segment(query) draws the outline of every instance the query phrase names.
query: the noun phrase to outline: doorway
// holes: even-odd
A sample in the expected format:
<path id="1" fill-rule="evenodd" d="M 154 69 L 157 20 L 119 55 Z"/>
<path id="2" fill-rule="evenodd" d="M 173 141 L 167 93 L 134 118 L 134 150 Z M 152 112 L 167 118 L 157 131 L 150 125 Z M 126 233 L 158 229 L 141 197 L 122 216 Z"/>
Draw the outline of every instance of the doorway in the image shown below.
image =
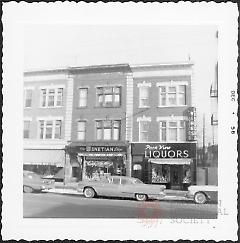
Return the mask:
<path id="1" fill-rule="evenodd" d="M 183 166 L 181 165 L 171 165 L 170 168 L 170 177 L 171 185 L 171 189 L 175 189 L 180 190 L 182 186 L 183 176 Z"/>

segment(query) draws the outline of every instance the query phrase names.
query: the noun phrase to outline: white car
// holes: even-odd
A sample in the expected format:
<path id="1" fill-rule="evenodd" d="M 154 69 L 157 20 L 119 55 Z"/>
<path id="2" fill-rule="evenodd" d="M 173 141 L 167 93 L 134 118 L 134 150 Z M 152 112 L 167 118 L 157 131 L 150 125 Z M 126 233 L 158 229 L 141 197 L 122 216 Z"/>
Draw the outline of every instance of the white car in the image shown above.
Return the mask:
<path id="1" fill-rule="evenodd" d="M 209 185 L 194 185 L 188 187 L 188 191 L 186 195 L 186 197 L 192 199 L 198 204 L 203 204 L 209 201 L 217 202 L 218 194 L 218 188 L 217 186 Z"/>

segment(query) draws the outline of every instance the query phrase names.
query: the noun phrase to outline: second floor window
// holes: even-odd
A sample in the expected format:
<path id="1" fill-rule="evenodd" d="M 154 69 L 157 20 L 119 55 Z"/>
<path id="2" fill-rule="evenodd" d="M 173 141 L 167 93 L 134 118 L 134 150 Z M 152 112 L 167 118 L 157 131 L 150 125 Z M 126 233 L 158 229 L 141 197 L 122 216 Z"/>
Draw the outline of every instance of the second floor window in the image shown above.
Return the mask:
<path id="1" fill-rule="evenodd" d="M 60 120 L 40 120 L 39 123 L 39 138 L 42 139 L 61 139 L 61 135 L 62 121 Z"/>
<path id="2" fill-rule="evenodd" d="M 121 102 L 121 88 L 119 87 L 97 87 L 96 93 L 97 95 L 97 106 L 102 107 L 119 107 Z"/>
<path id="3" fill-rule="evenodd" d="M 160 141 L 173 141 L 171 142 L 180 141 L 186 141 L 186 122 L 183 120 L 180 120 L 176 121 L 160 121 L 160 131 L 159 138 L 160 136 Z"/>
<path id="4" fill-rule="evenodd" d="M 87 99 L 88 89 L 86 88 L 79 88 L 79 102 L 78 106 L 81 107 L 86 107 L 87 105 Z"/>
<path id="5" fill-rule="evenodd" d="M 24 103 L 25 101 L 24 107 L 27 108 L 31 107 L 32 105 L 32 89 L 26 89 L 25 92 L 24 97 L 25 95 L 25 100 Z"/>
<path id="6" fill-rule="evenodd" d="M 141 87 L 139 89 L 139 107 L 148 107 L 149 105 L 149 87 L 145 86 Z"/>
<path id="7" fill-rule="evenodd" d="M 23 134 L 23 138 L 30 138 L 30 121 L 24 121 L 24 127 Z"/>
<path id="8" fill-rule="evenodd" d="M 120 140 L 120 121 L 118 120 L 99 120 L 101 121 L 96 121 L 96 139 L 99 140 Z"/>
<path id="9" fill-rule="evenodd" d="M 139 140 L 140 142 L 144 142 L 148 141 L 149 128 L 150 122 L 148 121 L 140 121 L 139 124 Z"/>
<path id="10" fill-rule="evenodd" d="M 174 86 L 159 86 L 159 105 L 162 106 L 173 106 L 186 105 L 186 85 L 176 85 Z"/>
<path id="11" fill-rule="evenodd" d="M 80 140 L 85 140 L 86 136 L 86 121 L 78 121 L 77 126 L 77 139 Z"/>
<path id="12" fill-rule="evenodd" d="M 41 99 L 40 106 L 43 107 L 61 107 L 63 104 L 63 88 L 51 88 L 47 89 L 41 89 Z"/>

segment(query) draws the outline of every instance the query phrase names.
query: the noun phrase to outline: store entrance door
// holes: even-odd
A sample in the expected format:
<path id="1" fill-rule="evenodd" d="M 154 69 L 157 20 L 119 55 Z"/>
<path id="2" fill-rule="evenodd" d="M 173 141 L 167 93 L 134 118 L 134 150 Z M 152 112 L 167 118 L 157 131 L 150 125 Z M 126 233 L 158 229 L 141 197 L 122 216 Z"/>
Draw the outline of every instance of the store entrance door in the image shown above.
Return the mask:
<path id="1" fill-rule="evenodd" d="M 182 186 L 183 174 L 183 166 L 181 165 L 171 165 L 170 168 L 170 173 L 171 189 L 173 189 L 180 190 Z"/>

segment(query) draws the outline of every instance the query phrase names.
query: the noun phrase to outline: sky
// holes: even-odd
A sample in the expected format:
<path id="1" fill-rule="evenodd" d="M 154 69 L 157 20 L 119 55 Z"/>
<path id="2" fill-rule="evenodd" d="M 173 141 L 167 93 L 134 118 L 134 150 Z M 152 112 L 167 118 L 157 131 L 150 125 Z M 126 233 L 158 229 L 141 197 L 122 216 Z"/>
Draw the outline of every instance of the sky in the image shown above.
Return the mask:
<path id="1" fill-rule="evenodd" d="M 52 24 L 27 24 L 24 29 L 24 70 L 48 68 L 55 68 L 73 66 L 80 66 L 110 64 L 126 63 L 133 64 L 158 63 L 181 62 L 191 60 L 194 64 L 194 75 L 193 79 L 195 94 L 194 104 L 197 108 L 198 130 L 198 141 L 200 146 L 202 142 L 203 120 L 203 114 L 205 114 L 206 128 L 206 143 L 212 142 L 212 136 L 210 122 L 210 114 L 211 110 L 209 93 L 210 87 L 215 78 L 215 65 L 217 61 L 217 53 L 218 45 L 216 35 L 217 27 L 214 25 L 80 25 L 60 24 L 56 25 Z"/>

